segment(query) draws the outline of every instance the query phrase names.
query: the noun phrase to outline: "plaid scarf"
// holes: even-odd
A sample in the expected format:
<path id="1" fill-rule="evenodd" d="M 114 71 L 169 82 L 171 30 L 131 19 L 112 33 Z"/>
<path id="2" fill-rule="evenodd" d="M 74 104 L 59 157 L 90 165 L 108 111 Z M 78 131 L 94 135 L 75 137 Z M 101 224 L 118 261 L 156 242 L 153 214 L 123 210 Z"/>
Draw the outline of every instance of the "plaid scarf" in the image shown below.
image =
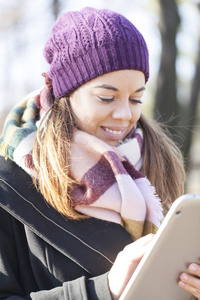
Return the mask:
<path id="1" fill-rule="evenodd" d="M 5 122 L 2 135 L 0 139 L 0 155 L 1 155 L 12 160 L 16 163 L 29 174 L 32 175 L 31 169 L 32 163 L 32 151 L 36 134 L 37 128 L 42 117 L 45 113 L 50 108 L 53 103 L 54 99 L 52 92 L 52 84 L 49 78 L 47 72 L 42 74 L 45 78 L 45 84 L 43 88 L 35 91 L 31 93 L 12 109 L 8 115 Z"/>
<path id="2" fill-rule="evenodd" d="M 155 194 L 155 189 L 151 185 L 148 179 L 142 175 L 139 171 L 142 165 L 142 145 L 143 137 L 141 128 L 134 128 L 119 147 L 112 147 L 97 138 L 79 130 L 75 130 L 71 148 L 71 175 L 77 182 L 72 191 L 73 202 L 76 210 L 89 216 L 117 223 L 123 226 L 131 235 L 134 240 L 146 234 L 156 232 L 163 217 L 160 199 Z M 41 106 L 43 95 L 46 100 L 48 92 L 45 88 L 41 91 L 34 92 L 27 97 L 10 112 L 6 120 L 2 136 L 0 140 L 0 154 L 12 160 L 16 163 L 28 173 L 32 175 L 31 155 L 38 124 L 44 111 L 45 111 L 51 106 L 51 99 Z"/>
<path id="3" fill-rule="evenodd" d="M 33 147 L 37 126 L 36 121 L 38 117 L 38 109 L 36 103 L 36 99 L 40 92 L 39 90 L 32 93 L 26 97 L 23 101 L 18 104 L 11 110 L 6 119 L 4 126 L 2 135 L 0 139 L 0 155 L 1 155 L 12 160 L 25 170 L 30 174 L 30 170 L 27 167 L 27 159 L 31 154 Z"/>

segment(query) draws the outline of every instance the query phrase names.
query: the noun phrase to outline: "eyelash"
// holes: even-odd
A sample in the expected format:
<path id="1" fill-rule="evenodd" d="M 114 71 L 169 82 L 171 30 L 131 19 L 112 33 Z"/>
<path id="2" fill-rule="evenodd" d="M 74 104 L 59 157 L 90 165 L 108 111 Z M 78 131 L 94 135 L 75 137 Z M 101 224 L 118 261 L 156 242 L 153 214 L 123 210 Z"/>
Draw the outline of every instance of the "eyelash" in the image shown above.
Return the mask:
<path id="1" fill-rule="evenodd" d="M 103 102 L 104 102 L 108 103 L 113 101 L 115 99 L 113 98 L 109 98 L 111 99 L 99 97 L 99 99 Z M 129 100 L 133 103 L 137 103 L 142 104 L 142 101 L 140 100 L 131 99 Z"/>
<path id="2" fill-rule="evenodd" d="M 142 104 L 142 101 L 140 100 L 130 99 L 131 102 L 136 103 Z"/>

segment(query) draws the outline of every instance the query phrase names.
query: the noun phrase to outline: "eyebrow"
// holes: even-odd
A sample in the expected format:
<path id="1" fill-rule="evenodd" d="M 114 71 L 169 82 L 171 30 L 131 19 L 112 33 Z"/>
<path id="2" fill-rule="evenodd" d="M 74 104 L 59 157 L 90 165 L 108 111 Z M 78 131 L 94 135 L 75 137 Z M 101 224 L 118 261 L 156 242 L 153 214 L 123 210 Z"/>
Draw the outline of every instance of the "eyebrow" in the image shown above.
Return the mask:
<path id="1" fill-rule="evenodd" d="M 102 84 L 104 85 L 97 86 L 94 88 L 102 88 L 114 91 L 120 91 L 118 89 L 110 85 Z M 136 92 L 140 92 L 145 90 L 145 87 L 144 86 L 135 91 Z"/>
<path id="2" fill-rule="evenodd" d="M 102 88 L 115 91 L 120 91 L 118 89 L 110 85 L 102 84 L 104 85 L 97 86 L 94 88 Z"/>
<path id="3" fill-rule="evenodd" d="M 145 86 L 142 87 L 135 91 L 136 92 L 140 92 L 145 90 Z"/>

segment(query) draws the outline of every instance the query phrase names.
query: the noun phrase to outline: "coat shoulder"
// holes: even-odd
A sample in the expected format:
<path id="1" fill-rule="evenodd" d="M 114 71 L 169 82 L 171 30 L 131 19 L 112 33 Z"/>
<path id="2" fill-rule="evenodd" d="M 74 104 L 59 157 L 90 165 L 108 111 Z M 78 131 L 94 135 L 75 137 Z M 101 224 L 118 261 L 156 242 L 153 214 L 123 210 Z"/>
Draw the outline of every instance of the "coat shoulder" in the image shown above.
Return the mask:
<path id="1" fill-rule="evenodd" d="M 17 177 L 16 175 L 21 174 L 21 175 L 25 173 L 17 164 L 9 159 L 5 159 L 5 157 L 1 156 L 0 157 L 0 177 L 2 178 L 9 179 L 13 179 Z"/>
<path id="2" fill-rule="evenodd" d="M 1 190 L 5 185 L 8 186 L 17 187 L 17 189 L 21 192 L 27 184 L 30 188 L 30 186 L 33 186 L 32 178 L 21 168 L 14 162 L 9 159 L 5 159 L 4 157 L 0 156 L 0 192 L 1 194 Z"/>

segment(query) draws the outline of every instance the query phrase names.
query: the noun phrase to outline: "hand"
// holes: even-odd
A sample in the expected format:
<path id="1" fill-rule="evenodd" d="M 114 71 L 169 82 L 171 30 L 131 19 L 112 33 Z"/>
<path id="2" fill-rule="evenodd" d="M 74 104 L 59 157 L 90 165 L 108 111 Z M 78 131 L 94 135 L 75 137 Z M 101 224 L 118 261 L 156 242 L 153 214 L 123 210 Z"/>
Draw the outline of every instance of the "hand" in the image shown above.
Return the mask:
<path id="1" fill-rule="evenodd" d="M 114 300 L 119 299 L 132 274 L 133 274 L 140 261 L 150 244 L 154 236 L 153 234 L 149 234 L 128 245 L 118 254 L 116 259 L 109 273 L 108 278 L 109 286 L 112 296 Z"/>
<path id="2" fill-rule="evenodd" d="M 194 277 L 196 276 L 200 277 L 200 265 L 192 263 L 192 264 L 189 265 L 188 270 L 190 274 L 186 273 L 182 273 L 180 276 L 180 280 L 178 283 L 181 288 L 187 291 L 197 298 L 199 300 L 200 300 L 200 278 Z"/>

